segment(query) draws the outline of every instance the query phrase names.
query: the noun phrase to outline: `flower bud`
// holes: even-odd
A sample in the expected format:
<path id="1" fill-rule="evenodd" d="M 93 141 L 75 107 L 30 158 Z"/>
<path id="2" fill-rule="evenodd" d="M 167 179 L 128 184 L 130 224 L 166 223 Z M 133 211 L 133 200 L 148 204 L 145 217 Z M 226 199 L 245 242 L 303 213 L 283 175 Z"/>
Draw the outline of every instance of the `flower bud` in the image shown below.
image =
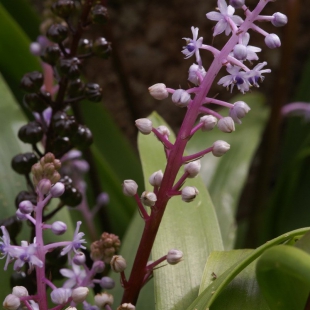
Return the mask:
<path id="1" fill-rule="evenodd" d="M 27 220 L 27 218 L 25 214 L 21 213 L 22 212 L 18 209 L 16 212 L 16 217 L 20 220 Z"/>
<path id="2" fill-rule="evenodd" d="M 222 117 L 218 122 L 218 128 L 222 131 L 226 133 L 230 133 L 234 131 L 235 131 L 235 127 L 233 119 L 230 117 Z"/>
<path id="3" fill-rule="evenodd" d="M 96 199 L 96 204 L 99 206 L 105 206 L 109 204 L 110 200 L 109 194 L 105 192 L 103 192 L 99 194 Z"/>
<path id="4" fill-rule="evenodd" d="M 82 303 L 86 298 L 89 292 L 89 289 L 86 287 L 78 287 L 72 290 L 72 295 L 71 295 L 73 302 L 78 303 Z"/>
<path id="5" fill-rule="evenodd" d="M 166 88 L 166 85 L 162 83 L 158 83 L 148 88 L 149 91 L 151 96 L 156 99 L 158 100 L 162 100 L 168 97 L 168 92 Z"/>
<path id="6" fill-rule="evenodd" d="M 107 305 L 112 305 L 114 301 L 114 299 L 112 295 L 107 293 L 103 293 L 99 294 L 96 294 L 94 298 L 95 301 L 95 305 L 102 309 Z"/>
<path id="7" fill-rule="evenodd" d="M 265 38 L 265 43 L 270 49 L 274 49 L 279 47 L 281 46 L 281 42 L 279 37 L 275 34 L 268 34 Z"/>
<path id="8" fill-rule="evenodd" d="M 110 265 L 111 265 L 111 269 L 115 272 L 120 273 L 118 272 L 123 272 L 126 268 L 127 266 L 126 261 L 122 256 L 118 255 L 114 255 L 111 260 Z"/>
<path id="9" fill-rule="evenodd" d="M 170 136 L 170 132 L 168 128 L 165 126 L 162 125 L 158 127 L 157 130 L 157 131 L 163 135 L 168 138 Z"/>
<path id="10" fill-rule="evenodd" d="M 73 263 L 79 266 L 84 264 L 86 261 L 86 257 L 84 253 L 82 252 L 77 252 L 74 256 L 72 260 L 73 260 Z"/>
<path id="11" fill-rule="evenodd" d="M 100 286 L 104 289 L 113 289 L 115 285 L 115 281 L 111 278 L 109 277 L 102 277 L 100 281 Z"/>
<path id="12" fill-rule="evenodd" d="M 57 288 L 52 291 L 50 295 L 51 297 L 52 302 L 55 304 L 61 304 L 66 303 L 71 296 L 71 289 L 61 288 Z"/>
<path id="13" fill-rule="evenodd" d="M 188 80 L 192 83 L 196 85 L 200 85 L 200 79 L 198 77 L 198 73 L 202 78 L 206 75 L 206 71 L 205 71 L 204 67 L 198 68 L 200 67 L 196 64 L 194 64 L 190 66 L 189 71 Z"/>
<path id="14" fill-rule="evenodd" d="M 230 149 L 230 145 L 226 142 L 222 140 L 218 140 L 213 143 L 213 145 L 212 154 L 217 157 L 221 157 L 223 155 Z"/>
<path id="15" fill-rule="evenodd" d="M 240 118 L 242 118 L 251 110 L 250 108 L 245 102 L 241 101 L 236 101 L 238 102 L 235 102 L 233 107 L 230 110 L 229 114 L 230 116 L 236 123 L 241 124 Z"/>
<path id="16" fill-rule="evenodd" d="M 184 165 L 184 171 L 188 173 L 188 177 L 190 178 L 194 178 L 195 177 L 199 174 L 201 167 L 201 165 L 200 160 L 195 160 L 197 161 L 190 162 Z"/>
<path id="17" fill-rule="evenodd" d="M 29 214 L 33 211 L 34 207 L 31 201 L 27 200 L 22 201 L 19 205 L 19 209 L 21 213 L 25 214 Z"/>
<path id="18" fill-rule="evenodd" d="M 273 16 L 273 20 L 272 18 L 271 22 L 275 27 L 281 27 L 287 24 L 288 18 L 287 20 L 287 16 L 279 12 L 277 12 L 272 15 Z"/>
<path id="19" fill-rule="evenodd" d="M 132 180 L 124 180 L 123 185 L 122 183 L 123 189 L 123 191 L 124 195 L 129 196 L 134 196 L 137 192 L 138 186 L 136 182 Z"/>
<path id="20" fill-rule="evenodd" d="M 122 305 L 117 308 L 117 310 L 135 310 L 136 308 L 135 306 L 130 303 L 123 303 Z"/>
<path id="21" fill-rule="evenodd" d="M 100 273 L 104 271 L 105 265 L 106 264 L 102 261 L 98 260 L 94 262 L 92 266 L 92 270 L 96 273 Z"/>
<path id="22" fill-rule="evenodd" d="M 65 191 L 65 185 L 63 183 L 59 182 L 57 182 L 57 183 L 53 185 L 50 191 L 50 192 L 52 196 L 52 197 L 56 198 L 62 196 Z"/>
<path id="23" fill-rule="evenodd" d="M 206 115 L 200 118 L 200 122 L 204 123 L 203 124 L 201 128 L 202 130 L 203 131 L 209 131 L 213 129 L 217 123 L 217 118 L 212 115 Z"/>
<path id="24" fill-rule="evenodd" d="M 198 194 L 199 192 L 197 188 L 195 187 L 187 186 L 182 189 L 181 194 L 182 200 L 185 202 L 190 202 L 194 200 Z"/>
<path id="25" fill-rule="evenodd" d="M 32 42 L 30 45 L 30 53 L 34 55 L 35 56 L 40 56 L 41 52 L 42 49 L 40 44 L 37 42 Z"/>
<path id="26" fill-rule="evenodd" d="M 247 47 L 245 45 L 241 44 L 236 44 L 234 48 L 233 53 L 234 57 L 239 60 L 246 60 L 247 56 Z"/>
<path id="27" fill-rule="evenodd" d="M 172 265 L 174 265 L 178 263 L 182 260 L 183 254 L 183 252 L 179 250 L 173 249 L 169 251 L 167 255 L 167 262 Z"/>
<path id="28" fill-rule="evenodd" d="M 189 103 L 191 99 L 190 94 L 186 91 L 182 89 L 176 89 L 172 96 L 172 100 L 175 104 L 175 105 L 180 107 L 184 107 L 188 106 Z"/>
<path id="29" fill-rule="evenodd" d="M 138 129 L 142 134 L 147 135 L 151 133 L 152 131 L 152 121 L 146 118 L 140 118 L 142 119 L 137 119 L 135 122 L 135 124 Z"/>
<path id="30" fill-rule="evenodd" d="M 163 178 L 163 174 L 162 170 L 160 170 L 155 172 L 150 176 L 149 181 L 149 183 L 153 186 L 160 186 Z"/>
<path id="31" fill-rule="evenodd" d="M 245 0 L 230 0 L 229 3 L 230 5 L 236 9 L 240 8 L 245 4 Z"/>
<path id="32" fill-rule="evenodd" d="M 48 179 L 44 179 L 40 180 L 37 186 L 37 190 L 42 194 L 45 195 L 50 191 L 51 187 L 51 181 Z"/>
<path id="33" fill-rule="evenodd" d="M 63 222 L 59 221 L 55 221 L 51 226 L 51 228 L 52 232 L 56 235 L 61 235 L 65 233 L 67 229 L 67 225 Z"/>
<path id="34" fill-rule="evenodd" d="M 19 308 L 20 304 L 20 299 L 16 296 L 12 294 L 8 294 L 10 295 L 7 295 L 3 303 L 3 305 L 4 309 L 11 310 L 17 310 Z"/>
<path id="35" fill-rule="evenodd" d="M 12 294 L 20 298 L 21 297 L 28 296 L 29 294 L 28 295 L 28 290 L 23 286 L 15 286 L 14 288 L 13 286 Z"/>
<path id="36" fill-rule="evenodd" d="M 157 195 L 152 192 L 144 191 L 141 196 L 141 201 L 145 206 L 149 206 L 150 207 L 154 206 L 157 200 Z"/>
<path id="37" fill-rule="evenodd" d="M 69 306 L 71 307 L 69 307 L 64 310 L 77 310 L 77 308 L 73 307 Z"/>

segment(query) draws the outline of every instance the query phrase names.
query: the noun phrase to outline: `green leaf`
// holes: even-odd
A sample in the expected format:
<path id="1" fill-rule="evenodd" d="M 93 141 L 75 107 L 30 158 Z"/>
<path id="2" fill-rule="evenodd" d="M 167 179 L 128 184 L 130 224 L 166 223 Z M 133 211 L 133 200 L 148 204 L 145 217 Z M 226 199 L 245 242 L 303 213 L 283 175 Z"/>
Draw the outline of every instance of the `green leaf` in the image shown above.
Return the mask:
<path id="1" fill-rule="evenodd" d="M 212 310 L 220 310 L 224 309 L 231 310 L 249 309 L 254 310 L 270 310 L 261 294 L 256 280 L 255 269 L 255 260 L 239 273 L 227 286 L 220 294 L 212 306 Z M 236 263 L 242 260 L 253 252 L 253 250 L 231 250 L 233 251 L 212 252 L 207 261 L 206 268 L 207 273 L 204 278 L 209 282 L 204 284 L 210 286 L 217 281 L 217 278 L 226 270 Z"/>
<path id="2" fill-rule="evenodd" d="M 156 309 L 185 309 L 192 301 L 197 296 L 202 272 L 208 255 L 213 251 L 223 249 L 221 237 L 215 211 L 208 193 L 200 177 L 188 181 L 187 184 L 198 188 L 199 194 L 195 200 L 189 204 L 181 201 L 180 197 L 172 198 L 169 202 L 159 229 L 152 252 L 152 259 L 154 260 L 166 255 L 169 250 L 174 248 L 182 250 L 184 254 L 182 262 L 174 266 L 169 265 L 154 270 Z M 166 163 L 163 147 L 154 135 L 146 136 L 140 134 L 138 138 L 138 143 L 145 181 L 146 190 L 151 190 L 151 186 L 148 183 L 148 179 L 151 174 L 160 169 L 164 171 Z M 154 127 L 161 125 L 168 126 L 155 112 L 148 118 L 151 119 Z M 170 141 L 174 140 L 173 134 Z"/>
<path id="3" fill-rule="evenodd" d="M 265 251 L 259 259 L 256 267 L 257 279 L 263 293 L 271 309 L 288 310 L 303 310 L 307 300 L 310 288 L 310 255 L 304 251 L 295 247 L 286 245 L 279 245 Z"/>
<path id="4" fill-rule="evenodd" d="M 29 48 L 30 44 L 30 40 L 29 39 L 23 30 L 10 15 L 0 3 L 0 41 L 4 43 L 0 46 L 0 70 L 5 77 L 10 79 L 10 82 L 14 83 L 15 87 L 19 84 L 20 80 L 25 73 L 29 71 L 41 70 L 39 59 L 30 54 Z"/>
<path id="5" fill-rule="evenodd" d="M 236 231 L 235 216 L 240 196 L 247 178 L 249 168 L 256 150 L 260 142 L 260 138 L 266 122 L 269 112 L 268 107 L 264 105 L 265 99 L 262 94 L 253 92 L 254 93 L 235 97 L 232 102 L 240 100 L 245 101 L 251 108 L 251 110 L 242 121 L 242 125 L 236 125 L 236 131 L 230 134 L 224 133 L 216 128 L 210 133 L 200 131 L 196 133 L 190 141 L 187 149 L 188 153 L 194 153 L 212 145 L 217 140 L 223 140 L 227 142 L 231 145 L 231 149 L 224 156 L 217 158 L 211 155 L 204 156 L 201 160 L 202 165 L 201 176 L 208 189 L 216 211 L 221 230 L 225 250 L 232 249 L 234 244 Z"/>
<path id="6" fill-rule="evenodd" d="M 301 236 L 308 232 L 310 228 L 306 228 L 295 230 L 282 235 L 274 239 L 267 242 L 261 246 L 247 254 L 244 258 L 234 264 L 228 269 L 219 275 L 216 280 L 210 286 L 210 271 L 207 264 L 203 274 L 201 284 L 200 294 L 195 300 L 186 310 L 205 310 L 212 305 L 221 293 L 234 278 L 251 263 L 261 255 L 265 251 L 270 248 L 274 246 L 285 242 L 293 238 Z"/>

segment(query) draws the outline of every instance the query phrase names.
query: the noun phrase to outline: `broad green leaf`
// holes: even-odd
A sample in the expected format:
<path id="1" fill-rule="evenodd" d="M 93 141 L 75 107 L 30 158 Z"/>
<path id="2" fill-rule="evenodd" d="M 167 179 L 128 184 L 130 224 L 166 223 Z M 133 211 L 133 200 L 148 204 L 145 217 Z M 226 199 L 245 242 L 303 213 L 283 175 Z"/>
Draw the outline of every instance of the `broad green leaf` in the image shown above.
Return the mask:
<path id="1" fill-rule="evenodd" d="M 38 14 L 35 12 L 34 7 L 28 0 L 18 0 L 14 1 L 8 0 L 2 0 L 1 2 L 4 7 L 20 26 L 32 40 L 36 39 L 39 33 L 40 20 Z"/>
<path id="2" fill-rule="evenodd" d="M 181 201 L 180 197 L 172 198 L 169 202 L 159 229 L 152 252 L 152 259 L 154 260 L 166 255 L 170 249 L 178 249 L 182 250 L 184 254 L 182 262 L 174 266 L 170 265 L 154 270 L 156 309 L 185 309 L 192 301 L 197 296 L 202 272 L 207 258 L 210 253 L 215 250 L 222 250 L 223 246 L 215 211 L 208 193 L 200 177 L 190 180 L 185 184 L 195 186 L 199 189 L 199 194 L 195 200 L 189 204 Z M 163 147 L 156 137 L 152 135 L 147 136 L 139 135 L 138 141 L 139 149 L 145 181 L 146 190 L 151 190 L 148 180 L 149 176 L 154 172 L 160 169 L 164 171 L 166 162 Z M 155 112 L 149 117 L 152 120 L 154 128 L 162 125 L 168 126 Z M 173 134 L 170 141 L 174 140 Z"/>
<path id="3" fill-rule="evenodd" d="M 211 132 L 197 132 L 190 141 L 187 152 L 194 153 L 212 145 L 217 140 L 223 140 L 229 143 L 231 147 L 228 153 L 219 158 L 209 155 L 204 156 L 201 160 L 202 164 L 201 176 L 208 189 L 216 211 L 221 230 L 225 250 L 233 248 L 235 239 L 236 229 L 235 216 L 240 196 L 245 183 L 252 160 L 256 150 L 260 142 L 260 138 L 268 116 L 268 107 L 264 105 L 265 99 L 261 93 L 253 93 L 235 97 L 232 102 L 240 100 L 244 101 L 251 107 L 251 111 L 242 120 L 242 125 L 236 125 L 236 131 L 230 134 L 224 133 L 216 128 Z"/>
<path id="4" fill-rule="evenodd" d="M 251 263 L 234 278 L 220 294 L 212 306 L 212 310 L 220 310 L 224 309 L 231 310 L 249 309 L 254 310 L 270 310 L 263 298 L 256 280 L 255 269 L 255 261 Z M 207 273 L 205 279 L 210 281 L 203 283 L 207 286 L 212 286 L 217 280 L 216 278 L 220 276 L 223 272 L 249 255 L 250 255 L 253 250 L 231 250 L 233 251 L 212 252 L 208 259 L 206 266 Z M 202 292 L 203 287 L 199 288 Z"/>
<path id="5" fill-rule="evenodd" d="M 30 71 L 41 70 L 39 59 L 30 54 L 29 48 L 30 44 L 30 41 L 24 31 L 0 3 L 0 40 L 2 43 L 0 47 L 0 70 L 3 76 L 9 85 L 15 96 L 21 102 L 22 93 L 19 88 L 20 80 L 25 73 Z M 15 8 L 16 10 L 16 3 Z"/>
<path id="6" fill-rule="evenodd" d="M 301 310 L 305 309 L 305 305 L 307 300 L 310 288 L 310 255 L 304 251 L 295 247 L 287 245 L 279 245 L 265 251 L 258 260 L 256 268 L 257 280 L 264 295 L 271 309 L 288 310 Z"/>
<path id="7" fill-rule="evenodd" d="M 234 278 L 243 270 L 263 253 L 268 249 L 274 246 L 288 241 L 294 238 L 302 236 L 310 230 L 310 228 L 308 227 L 289 232 L 267 242 L 261 246 L 247 254 L 244 258 L 234 264 L 220 275 L 210 286 L 210 270 L 206 267 L 203 273 L 203 277 L 202 277 L 200 294 L 195 300 L 186 310 L 205 310 L 213 305 L 215 301 L 221 293 Z"/>

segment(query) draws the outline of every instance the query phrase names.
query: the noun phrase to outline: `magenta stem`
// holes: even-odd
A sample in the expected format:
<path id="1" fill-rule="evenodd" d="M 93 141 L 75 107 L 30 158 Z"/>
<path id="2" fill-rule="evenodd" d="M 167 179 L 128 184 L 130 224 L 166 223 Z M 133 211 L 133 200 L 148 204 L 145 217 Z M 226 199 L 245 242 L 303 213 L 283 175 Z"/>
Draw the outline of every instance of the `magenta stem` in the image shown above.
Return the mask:
<path id="1" fill-rule="evenodd" d="M 152 131 L 160 141 L 164 144 L 165 148 L 170 149 L 173 147 L 173 144 L 163 135 L 155 128 L 152 128 Z"/>
<path id="2" fill-rule="evenodd" d="M 45 277 L 44 281 L 50 288 L 54 290 L 55 289 L 57 289 L 57 287 L 50 281 L 46 278 Z"/>
<path id="3" fill-rule="evenodd" d="M 212 115 L 219 119 L 223 118 L 223 116 L 216 112 L 210 109 L 204 107 L 200 107 L 199 112 L 203 112 L 201 113 Z"/>
<path id="4" fill-rule="evenodd" d="M 140 198 L 137 193 L 136 193 L 134 197 L 138 206 L 140 213 L 143 219 L 146 220 L 150 217 L 149 216 L 144 207 L 142 203 L 141 202 Z"/>
<path id="5" fill-rule="evenodd" d="M 302 102 L 295 102 L 286 105 L 282 107 L 282 114 L 285 115 L 286 115 L 293 112 L 310 112 L 310 103 Z"/>
<path id="6" fill-rule="evenodd" d="M 194 135 L 195 132 L 199 130 L 203 127 L 203 123 L 201 122 L 200 122 L 192 129 L 190 134 L 191 136 Z"/>
<path id="7" fill-rule="evenodd" d="M 161 263 L 162 262 L 166 260 L 167 259 L 167 255 L 164 255 L 164 256 L 158 259 L 152 263 L 147 266 L 147 270 L 153 270 L 154 268 L 155 267 Z"/>
<path id="8" fill-rule="evenodd" d="M 184 163 L 198 159 L 202 157 L 206 154 L 212 152 L 213 148 L 214 147 L 210 147 L 200 152 L 187 156 L 183 157 L 183 161 Z"/>
<path id="9" fill-rule="evenodd" d="M 212 98 L 206 97 L 206 99 L 205 103 L 211 103 L 223 106 L 229 108 L 229 109 L 233 107 L 234 105 L 224 101 L 219 100 Z"/>
<path id="10" fill-rule="evenodd" d="M 176 191 L 180 189 L 180 188 L 188 177 L 189 175 L 189 173 L 187 172 L 185 172 L 173 187 L 172 190 L 172 191 Z"/>

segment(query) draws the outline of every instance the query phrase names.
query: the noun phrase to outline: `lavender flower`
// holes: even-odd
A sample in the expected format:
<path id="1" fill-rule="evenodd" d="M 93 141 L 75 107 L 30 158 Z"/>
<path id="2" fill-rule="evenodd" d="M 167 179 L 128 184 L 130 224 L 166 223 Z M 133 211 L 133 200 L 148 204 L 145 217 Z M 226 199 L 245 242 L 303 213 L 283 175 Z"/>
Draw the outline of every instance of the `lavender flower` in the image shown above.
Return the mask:
<path id="1" fill-rule="evenodd" d="M 80 221 L 78 221 L 72 242 L 64 248 L 63 249 L 60 254 L 63 255 L 67 254 L 68 253 L 73 250 L 76 253 L 78 253 L 77 250 L 82 249 L 86 249 L 86 247 L 81 244 L 86 243 L 85 239 L 83 239 L 81 238 L 85 235 L 83 232 L 79 232 L 79 228 L 80 228 L 82 222 Z"/>
<path id="2" fill-rule="evenodd" d="M 81 283 L 84 278 L 86 277 L 86 273 L 85 270 L 80 268 L 81 267 L 73 263 L 72 264 L 72 270 L 70 269 L 64 269 L 66 268 L 60 269 L 61 276 L 62 275 L 67 278 L 69 278 L 63 285 L 64 288 L 72 288 L 77 284 Z"/>
<path id="3" fill-rule="evenodd" d="M 37 244 L 34 242 L 33 244 L 29 244 L 29 246 L 27 241 L 22 241 L 20 247 L 14 246 L 11 247 L 10 253 L 13 257 L 17 259 L 14 264 L 14 270 L 19 270 L 23 267 L 25 263 L 28 263 L 30 267 L 31 270 L 35 265 L 41 268 L 43 267 L 43 263 L 37 256 Z"/>
<path id="4" fill-rule="evenodd" d="M 207 18 L 214 21 L 218 21 L 218 22 L 214 28 L 213 36 L 219 35 L 220 34 L 225 31 L 225 34 L 228 35 L 231 33 L 231 26 L 230 22 L 238 26 L 243 22 L 242 18 L 236 15 L 233 15 L 235 11 L 235 9 L 230 5 L 227 6 L 227 4 L 225 0 L 218 0 L 218 9 L 220 13 L 213 11 L 206 14 Z"/>
<path id="5" fill-rule="evenodd" d="M 4 236 L 0 237 L 0 253 L 2 254 L 2 258 L 1 256 L 0 259 L 7 257 L 6 260 L 4 268 L 4 270 L 6 270 L 11 257 L 10 252 L 11 245 L 10 244 L 10 237 L 8 232 L 5 227 L 6 226 L 1 226 L 1 228 L 3 235 Z"/>
<path id="6" fill-rule="evenodd" d="M 194 28 L 192 25 L 191 30 L 193 35 L 193 39 L 185 38 L 187 45 L 183 47 L 183 49 L 182 53 L 186 56 L 185 59 L 189 58 L 195 54 L 196 58 L 196 61 L 199 65 L 200 68 L 202 65 L 201 56 L 200 58 L 199 48 L 201 48 L 203 39 L 201 36 L 197 41 L 199 28 Z"/>

